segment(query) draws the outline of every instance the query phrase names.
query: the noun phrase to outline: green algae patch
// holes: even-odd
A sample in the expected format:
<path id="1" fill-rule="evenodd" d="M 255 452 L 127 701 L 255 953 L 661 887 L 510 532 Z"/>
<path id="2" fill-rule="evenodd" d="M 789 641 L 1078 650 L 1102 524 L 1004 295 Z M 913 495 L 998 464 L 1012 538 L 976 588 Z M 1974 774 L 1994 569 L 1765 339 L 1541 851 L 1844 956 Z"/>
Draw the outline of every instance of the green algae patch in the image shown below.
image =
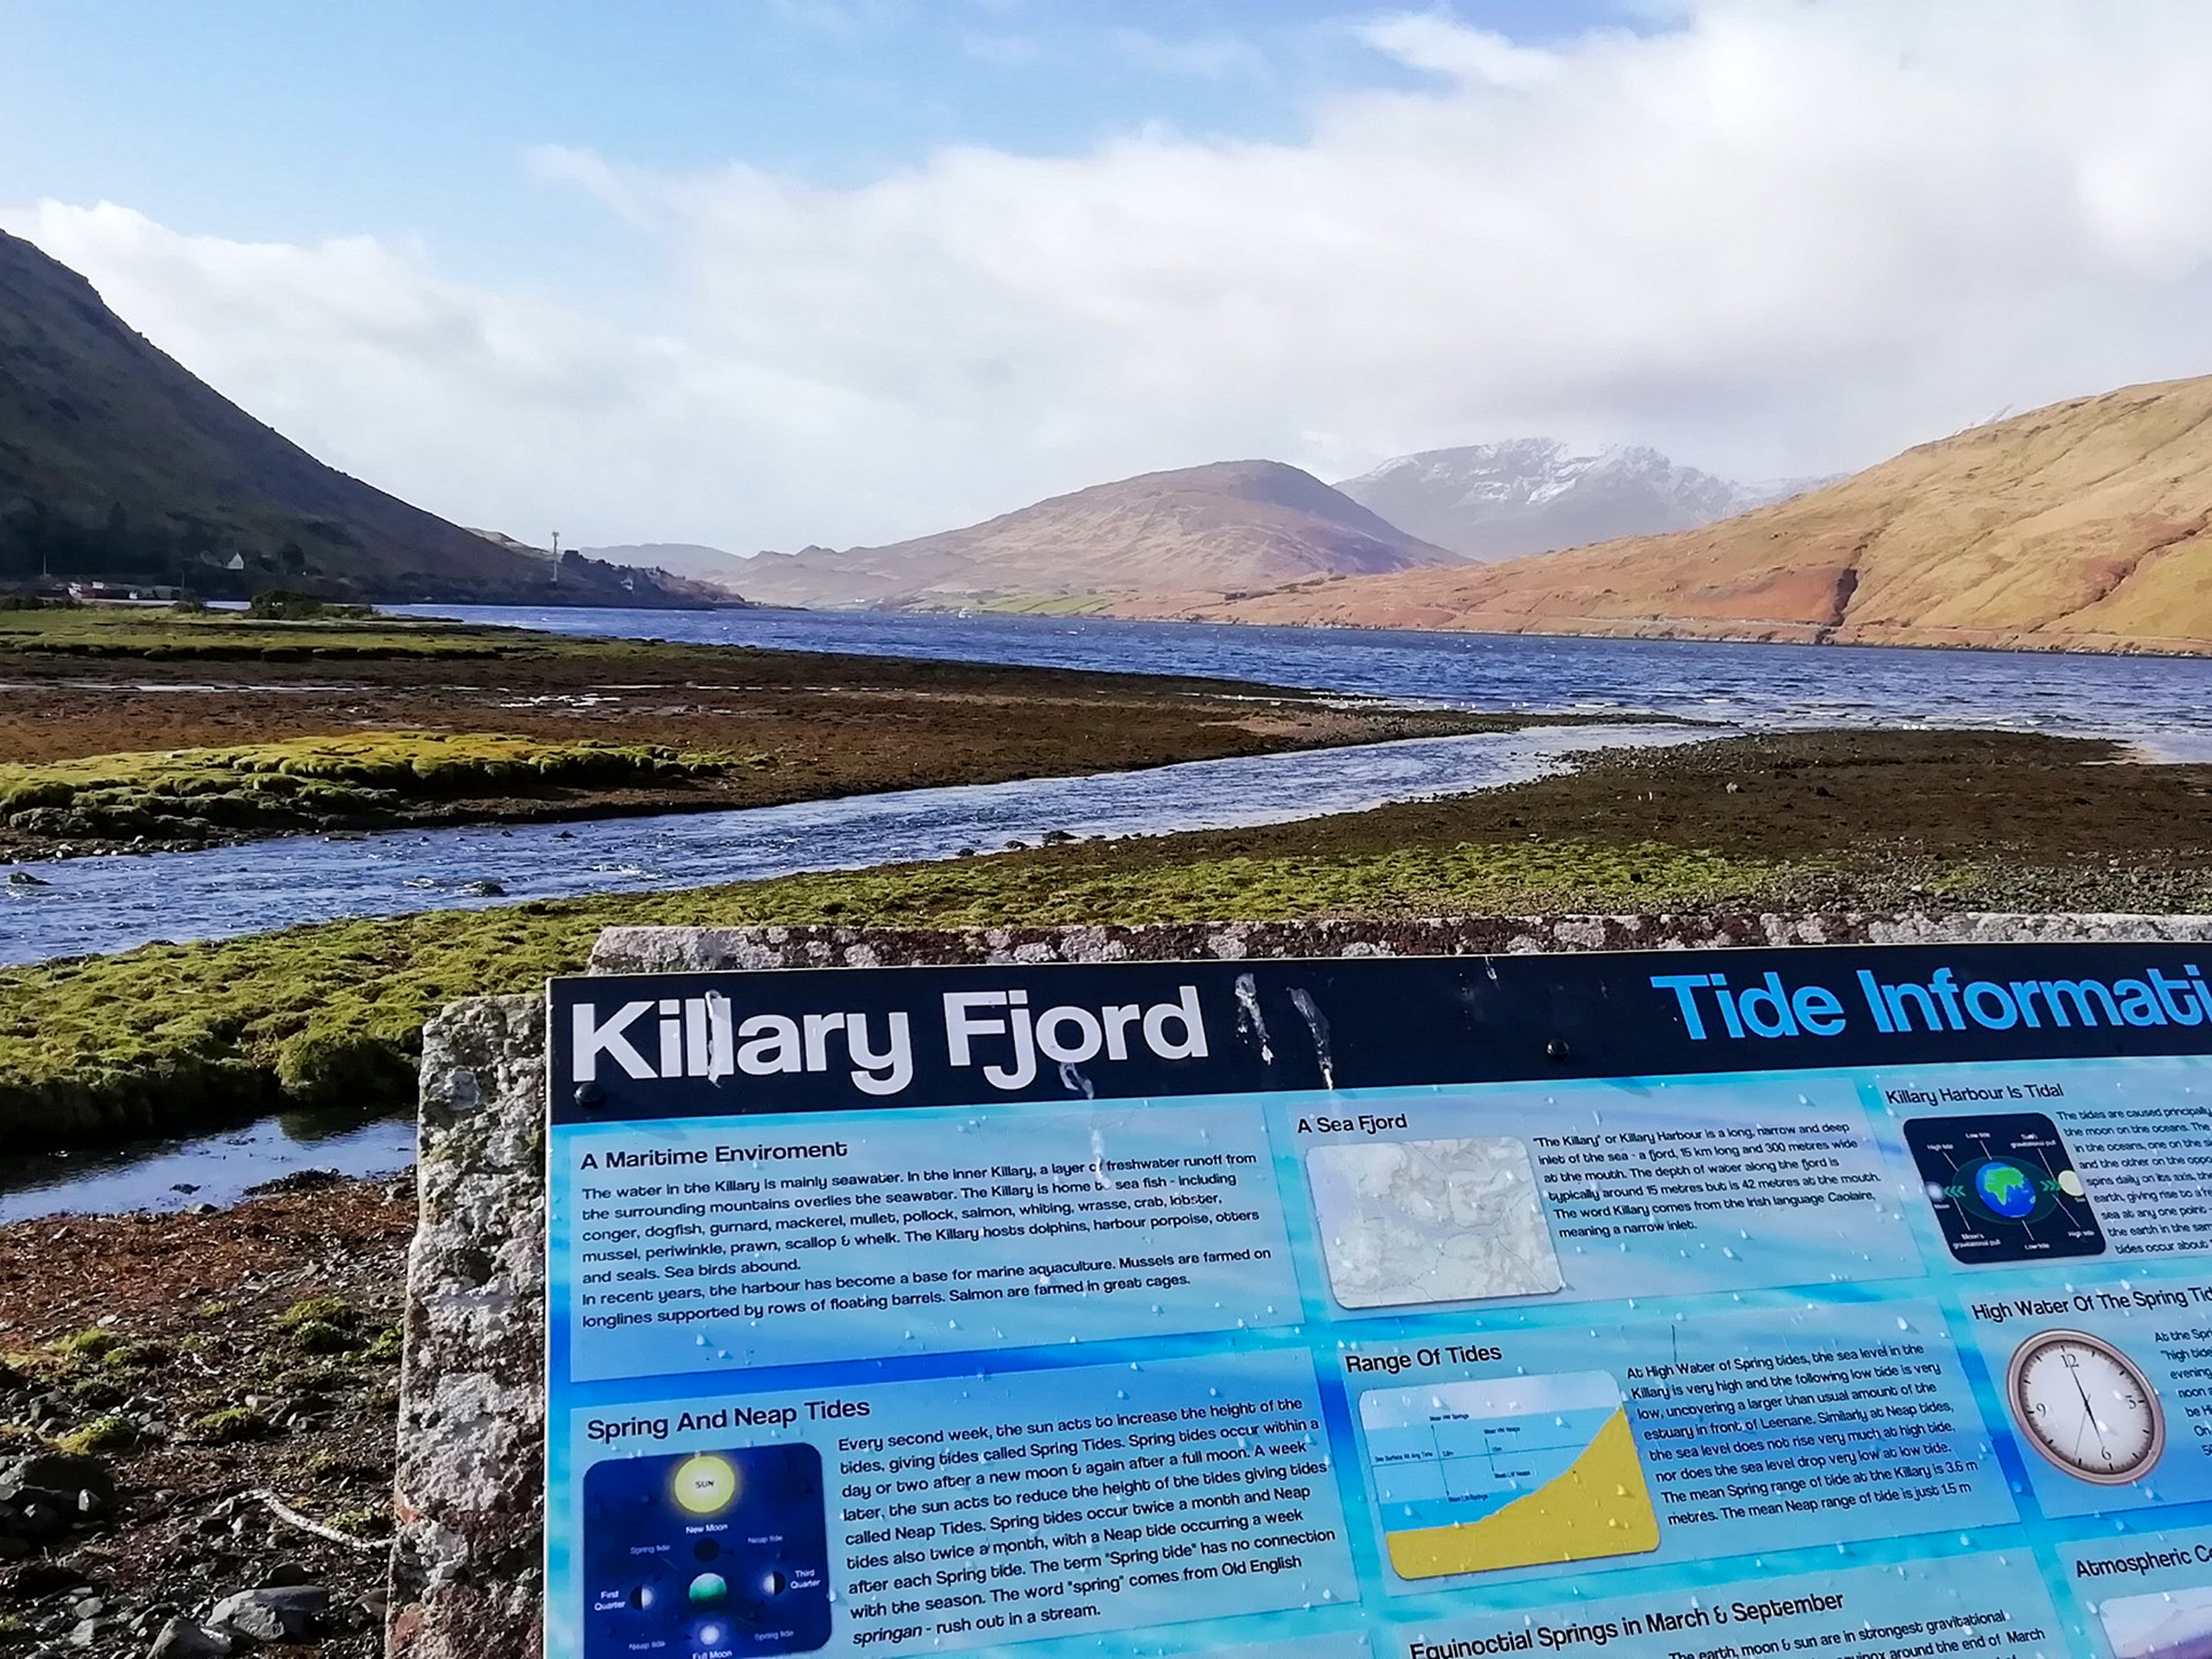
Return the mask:
<path id="1" fill-rule="evenodd" d="M 55 1441 L 59 1449 L 69 1453 L 118 1455 L 135 1450 L 143 1443 L 144 1438 L 137 1426 L 124 1416 L 111 1415 L 98 1418 Z"/>
<path id="2" fill-rule="evenodd" d="M 91 606 L 0 610 L 0 652 L 65 657 L 174 658 L 204 661 L 495 658 L 541 645 L 545 637 L 511 629 L 400 616 L 334 614 L 308 619 L 252 616 L 239 611 L 190 611 Z"/>
<path id="3" fill-rule="evenodd" d="M 665 747 L 582 741 L 556 742 L 503 734 L 386 731 L 209 748 L 116 753 L 45 763 L 0 765 L 0 821 L 20 834 L 79 838 L 198 838 L 213 832 L 265 833 L 386 821 L 425 801 L 550 786 L 601 787 L 662 784 L 719 772 L 728 764 L 722 757 L 685 753 Z"/>
<path id="4" fill-rule="evenodd" d="M 444 1003 L 478 994 L 535 992 L 550 975 L 582 969 L 599 931 L 612 925 L 874 924 L 931 926 L 1229 920 L 1644 906 L 1681 910 L 1738 906 L 1771 884 L 1774 872 L 1758 863 L 1655 846 L 1622 849 L 1553 843 L 1414 847 L 1368 855 L 1160 859 L 1158 847 L 1130 846 L 1137 862 L 1072 863 L 1077 848 L 855 874 L 817 874 L 684 892 L 622 895 L 333 923 L 195 945 L 166 945 L 0 971 L 0 1148 L 91 1142 L 308 1106 L 406 1109 L 424 1019 Z"/>

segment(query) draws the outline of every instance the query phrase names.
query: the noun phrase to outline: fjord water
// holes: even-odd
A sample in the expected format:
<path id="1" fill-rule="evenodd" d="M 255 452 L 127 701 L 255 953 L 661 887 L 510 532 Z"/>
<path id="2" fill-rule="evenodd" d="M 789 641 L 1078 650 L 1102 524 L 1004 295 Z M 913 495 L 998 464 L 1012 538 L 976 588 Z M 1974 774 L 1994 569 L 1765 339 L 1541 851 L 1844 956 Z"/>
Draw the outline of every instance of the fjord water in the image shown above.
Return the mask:
<path id="1" fill-rule="evenodd" d="M 1591 714 L 1656 713 L 1765 730 L 1826 727 L 1978 728 L 2129 739 L 2173 760 L 2212 760 L 2212 658 L 1832 646 L 1334 628 L 1300 628 L 1016 616 L 778 610 L 686 611 L 421 607 L 416 613 L 582 634 L 1139 673 L 1207 676 L 1457 706 Z"/>

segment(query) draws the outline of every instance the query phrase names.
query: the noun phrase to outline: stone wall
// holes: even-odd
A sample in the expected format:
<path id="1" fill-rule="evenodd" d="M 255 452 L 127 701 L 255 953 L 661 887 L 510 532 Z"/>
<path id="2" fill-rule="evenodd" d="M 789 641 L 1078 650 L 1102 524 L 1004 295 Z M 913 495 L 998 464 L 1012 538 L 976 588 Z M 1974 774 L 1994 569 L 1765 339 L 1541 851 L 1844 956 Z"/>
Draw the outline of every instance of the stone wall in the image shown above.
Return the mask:
<path id="1" fill-rule="evenodd" d="M 541 1648 L 544 1394 L 544 1028 L 541 998 L 487 997 L 452 1005 L 425 1027 L 421 1077 L 419 1230 L 410 1258 L 388 1651 L 399 1659 L 537 1659 Z M 1614 916 L 936 931 L 836 928 L 608 929 L 593 954 L 594 973 L 1032 962 L 1472 954 L 1807 944 L 2002 943 L 2044 940 L 2212 941 L 2212 917 L 1974 914 L 1936 916 L 1827 915 L 1716 917 Z"/>

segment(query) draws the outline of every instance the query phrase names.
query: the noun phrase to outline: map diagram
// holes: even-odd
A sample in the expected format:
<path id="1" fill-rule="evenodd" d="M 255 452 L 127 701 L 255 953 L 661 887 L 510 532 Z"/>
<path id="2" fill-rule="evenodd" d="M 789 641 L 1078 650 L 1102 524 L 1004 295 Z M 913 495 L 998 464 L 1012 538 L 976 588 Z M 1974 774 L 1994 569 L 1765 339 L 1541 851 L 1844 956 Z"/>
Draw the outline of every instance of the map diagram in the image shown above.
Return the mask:
<path id="1" fill-rule="evenodd" d="M 1961 1262 L 2016 1262 L 2101 1254 L 2107 1243 L 2055 1123 L 2043 1113 L 2012 1113 L 1909 1120 L 1904 1126 L 1904 1136 L 1952 1256 Z"/>
<path id="2" fill-rule="evenodd" d="M 1658 1528 L 1618 1385 L 1608 1373 L 1586 1371 L 1370 1391 L 1360 1397 L 1359 1408 L 1389 1558 L 1399 1577 L 1412 1580 L 1648 1552 L 1658 1547 Z"/>
<path id="3" fill-rule="evenodd" d="M 1306 1161 L 1331 1288 L 1341 1306 L 1357 1308 L 1453 1302 L 1556 1293 L 1564 1286 L 1526 1147 L 1518 1138 L 1497 1137 L 1323 1145 L 1309 1150 Z"/>

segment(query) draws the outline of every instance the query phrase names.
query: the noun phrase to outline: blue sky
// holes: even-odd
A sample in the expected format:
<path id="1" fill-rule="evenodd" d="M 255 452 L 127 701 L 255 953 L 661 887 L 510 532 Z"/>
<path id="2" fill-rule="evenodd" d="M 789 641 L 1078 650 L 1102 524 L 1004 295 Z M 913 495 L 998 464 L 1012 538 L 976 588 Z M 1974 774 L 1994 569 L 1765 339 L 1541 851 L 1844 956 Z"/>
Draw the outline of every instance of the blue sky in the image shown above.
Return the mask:
<path id="1" fill-rule="evenodd" d="M 1347 24 L 1392 9 L 1329 0 L 721 0 L 611 5 L 597 0 L 393 0 L 309 6 L 280 0 L 0 0 L 0 199 L 113 200 L 194 232 L 248 240 L 311 240 L 357 233 L 427 238 L 451 272 L 486 280 L 575 259 L 580 228 L 570 194 L 533 175 L 525 156 L 541 144 L 585 148 L 626 165 L 682 173 L 741 162 L 823 185 L 859 185 L 948 145 L 977 143 L 1031 155 L 1077 155 L 1115 136 L 1158 123 L 1195 136 L 1293 140 L 1304 133 L 1316 95 L 1354 86 L 1417 86 L 1424 76 L 1360 44 Z M 1443 12 L 1529 42 L 1629 24 L 1633 15 L 1606 0 L 1465 0 Z"/>
<path id="2" fill-rule="evenodd" d="M 113 308 L 194 372 L 325 459 L 459 521 L 583 543 L 696 540 L 741 550 L 918 535 L 1135 471 L 1265 455 L 1336 479 L 1414 449 L 1545 434 L 1580 445 L 1637 442 L 1744 480 L 1852 469 L 1994 413 L 2212 366 L 2212 10 L 2199 0 L 721 0 L 721 3 L 0 0 L 0 224 L 88 275 Z"/>

